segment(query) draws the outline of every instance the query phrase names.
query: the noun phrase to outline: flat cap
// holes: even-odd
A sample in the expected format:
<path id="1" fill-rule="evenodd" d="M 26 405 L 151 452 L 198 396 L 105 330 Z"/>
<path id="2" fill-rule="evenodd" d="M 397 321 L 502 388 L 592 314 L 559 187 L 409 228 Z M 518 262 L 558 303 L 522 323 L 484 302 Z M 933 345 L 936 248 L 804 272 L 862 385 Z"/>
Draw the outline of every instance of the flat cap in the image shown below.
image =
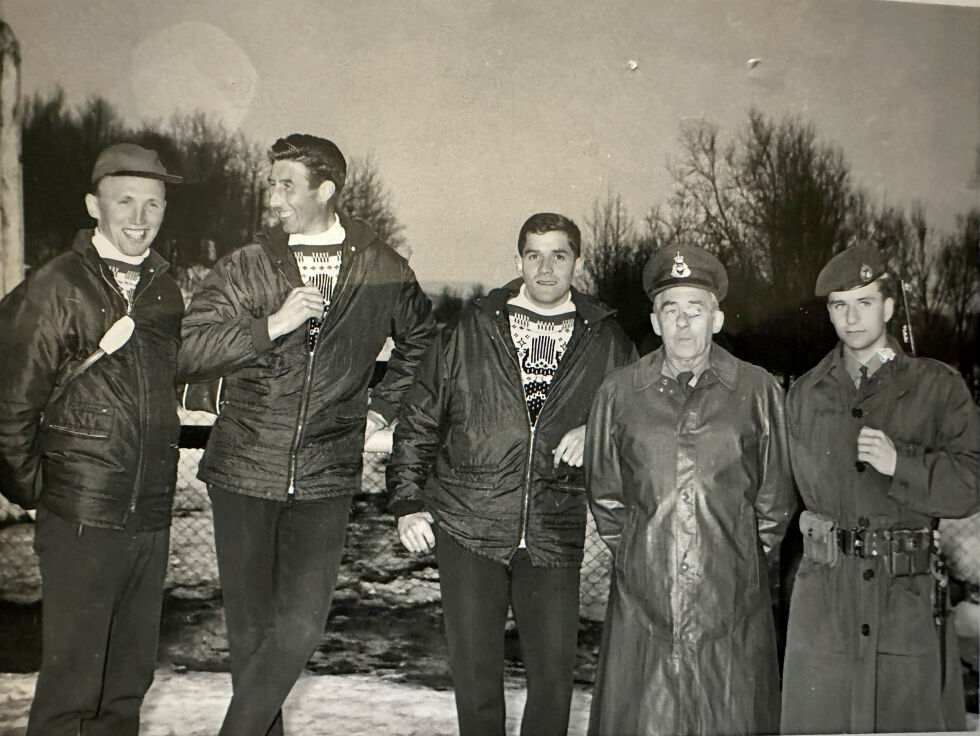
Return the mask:
<path id="1" fill-rule="evenodd" d="M 886 273 L 883 260 L 875 247 L 867 245 L 859 245 L 847 249 L 834 256 L 821 270 L 816 280 L 815 295 L 821 297 L 827 296 L 832 292 L 852 290 L 870 284 Z"/>
<path id="2" fill-rule="evenodd" d="M 720 301 L 724 299 L 728 290 L 728 278 L 724 266 L 714 255 L 696 246 L 686 245 L 678 247 L 661 249 L 652 255 L 644 266 L 642 282 L 644 290 L 652 302 L 658 293 L 674 286 L 690 286 L 704 289 L 714 294 Z"/>
<path id="3" fill-rule="evenodd" d="M 91 180 L 93 185 L 106 176 L 133 176 L 154 179 L 169 183 L 182 183 L 182 177 L 169 173 L 162 163 L 157 152 L 131 143 L 121 143 L 109 146 L 100 153 L 93 168 Z"/>

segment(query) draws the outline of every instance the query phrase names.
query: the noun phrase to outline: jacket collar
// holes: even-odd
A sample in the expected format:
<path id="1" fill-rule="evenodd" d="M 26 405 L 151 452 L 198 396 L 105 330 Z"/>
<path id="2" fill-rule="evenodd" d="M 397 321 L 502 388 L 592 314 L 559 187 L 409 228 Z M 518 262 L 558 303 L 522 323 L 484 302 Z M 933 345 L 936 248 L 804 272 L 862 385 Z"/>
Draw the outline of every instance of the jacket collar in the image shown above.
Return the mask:
<path id="1" fill-rule="evenodd" d="M 479 309 L 491 317 L 505 310 L 507 302 L 518 294 L 523 283 L 523 279 L 519 277 L 501 287 L 493 289 L 484 297 L 478 299 L 477 304 Z M 571 296 L 576 309 L 576 313 L 586 325 L 614 315 L 616 311 L 595 298 L 583 293 L 572 287 Z"/>
<path id="2" fill-rule="evenodd" d="M 85 228 L 77 231 L 72 244 L 72 250 L 80 254 L 94 266 L 99 267 L 104 262 L 92 242 L 95 230 L 94 228 Z M 147 266 L 153 271 L 162 272 L 170 269 L 170 263 L 155 250 L 151 247 L 147 256 L 142 265 Z"/>
<path id="3" fill-rule="evenodd" d="M 712 375 L 729 390 L 734 390 L 738 375 L 738 363 L 734 356 L 716 343 L 712 343 L 709 355 L 709 366 L 705 372 Z M 634 376 L 634 386 L 638 391 L 643 390 L 660 381 L 663 376 L 662 371 L 665 360 L 665 352 L 663 346 L 661 348 L 636 362 Z"/>
<path id="4" fill-rule="evenodd" d="M 377 237 L 372 228 L 361 220 L 349 218 L 345 213 L 338 211 L 337 215 L 346 233 L 345 239 L 343 243 L 343 259 L 349 262 L 350 258 L 367 247 L 373 244 Z M 290 255 L 288 243 L 288 237 L 279 224 L 257 235 L 257 241 L 267 253 L 272 261 L 281 265 L 286 264 L 287 269 L 290 265 L 296 270 L 295 279 L 299 280 L 299 273 L 294 260 Z"/>
<path id="5" fill-rule="evenodd" d="M 832 372 L 842 380 L 851 381 L 846 369 L 843 353 L 843 343 L 839 341 L 834 347 L 812 370 L 812 376 L 815 383 L 820 381 L 826 377 Z M 892 335 L 888 335 L 886 346 L 892 349 L 896 357 L 881 367 L 876 373 L 883 377 L 892 372 L 899 372 L 908 365 L 910 358 L 899 343 Z"/>

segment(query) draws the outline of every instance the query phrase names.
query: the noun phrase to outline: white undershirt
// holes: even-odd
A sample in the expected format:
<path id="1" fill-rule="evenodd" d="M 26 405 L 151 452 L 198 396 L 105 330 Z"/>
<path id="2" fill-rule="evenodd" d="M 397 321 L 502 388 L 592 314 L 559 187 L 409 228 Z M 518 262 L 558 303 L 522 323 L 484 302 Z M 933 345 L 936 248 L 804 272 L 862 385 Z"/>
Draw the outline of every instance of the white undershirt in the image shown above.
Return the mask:
<path id="1" fill-rule="evenodd" d="M 136 256 L 130 256 L 124 253 L 103 234 L 102 231 L 96 228 L 92 238 L 92 243 L 98 252 L 101 258 L 106 259 L 119 261 L 133 265 L 139 265 L 145 260 L 149 253 L 149 247 L 143 253 Z"/>

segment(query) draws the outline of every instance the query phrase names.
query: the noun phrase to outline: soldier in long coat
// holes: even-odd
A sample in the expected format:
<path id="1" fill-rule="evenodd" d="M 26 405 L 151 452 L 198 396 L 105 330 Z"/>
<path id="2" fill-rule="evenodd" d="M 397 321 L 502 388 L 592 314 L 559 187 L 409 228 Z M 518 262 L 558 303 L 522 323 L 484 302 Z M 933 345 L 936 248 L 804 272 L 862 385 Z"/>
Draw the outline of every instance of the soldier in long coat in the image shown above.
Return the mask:
<path id="1" fill-rule="evenodd" d="M 592 705 L 590 735 L 775 733 L 778 728 L 779 686 L 776 643 L 766 563 L 775 557 L 795 506 L 786 445 L 782 388 L 767 371 L 739 360 L 711 341 L 724 322 L 718 303 L 727 293 L 727 277 L 721 264 L 707 252 L 694 247 L 656 253 L 646 265 L 642 282 L 653 303 L 652 325 L 664 342 L 663 348 L 609 375 L 595 398 L 587 425 L 586 448 L 587 487 L 598 530 L 616 557 Z"/>
<path id="2" fill-rule="evenodd" d="M 965 517 L 978 509 L 978 452 L 980 445 L 977 408 L 958 372 L 932 359 L 908 357 L 885 329 L 895 307 L 888 278 L 875 248 L 854 246 L 832 259 L 818 277 L 816 295 L 828 297 L 828 310 L 841 342 L 789 391 L 787 409 L 793 470 L 806 509 L 801 519 L 805 550 L 793 589 L 784 672 L 782 731 L 786 733 L 881 732 L 958 730 L 964 728 L 964 702 L 955 637 L 942 626 L 941 610 L 934 610 L 934 579 L 930 573 L 932 530 L 937 517 Z"/>

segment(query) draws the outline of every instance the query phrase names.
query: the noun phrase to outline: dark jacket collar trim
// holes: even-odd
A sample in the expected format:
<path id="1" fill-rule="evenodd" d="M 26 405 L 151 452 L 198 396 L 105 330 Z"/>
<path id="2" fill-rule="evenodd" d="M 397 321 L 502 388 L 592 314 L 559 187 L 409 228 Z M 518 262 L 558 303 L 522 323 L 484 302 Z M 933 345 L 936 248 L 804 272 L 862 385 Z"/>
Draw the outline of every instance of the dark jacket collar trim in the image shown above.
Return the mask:
<path id="1" fill-rule="evenodd" d="M 710 350 L 708 372 L 712 373 L 724 385 L 730 390 L 734 390 L 738 375 L 738 362 L 729 352 L 717 344 L 713 343 Z M 662 370 L 665 360 L 665 352 L 663 346 L 656 351 L 641 359 L 635 363 L 634 385 L 637 390 L 643 390 L 660 381 L 663 375 Z"/>
<path id="2" fill-rule="evenodd" d="M 493 289 L 484 297 L 478 298 L 477 303 L 480 310 L 492 316 L 506 309 L 507 302 L 518 294 L 523 283 L 522 278 L 516 278 L 503 286 Z M 572 287 L 571 292 L 572 301 L 575 305 L 577 315 L 586 323 L 592 323 L 614 315 L 616 311 L 595 298 L 583 293 Z"/>
<path id="3" fill-rule="evenodd" d="M 85 228 L 77 231 L 72 244 L 72 249 L 88 259 L 92 264 L 97 266 L 103 261 L 92 242 L 94 234 L 94 228 Z M 142 265 L 148 266 L 156 272 L 162 272 L 170 269 L 170 263 L 155 250 L 151 247 L 147 256 Z"/>

